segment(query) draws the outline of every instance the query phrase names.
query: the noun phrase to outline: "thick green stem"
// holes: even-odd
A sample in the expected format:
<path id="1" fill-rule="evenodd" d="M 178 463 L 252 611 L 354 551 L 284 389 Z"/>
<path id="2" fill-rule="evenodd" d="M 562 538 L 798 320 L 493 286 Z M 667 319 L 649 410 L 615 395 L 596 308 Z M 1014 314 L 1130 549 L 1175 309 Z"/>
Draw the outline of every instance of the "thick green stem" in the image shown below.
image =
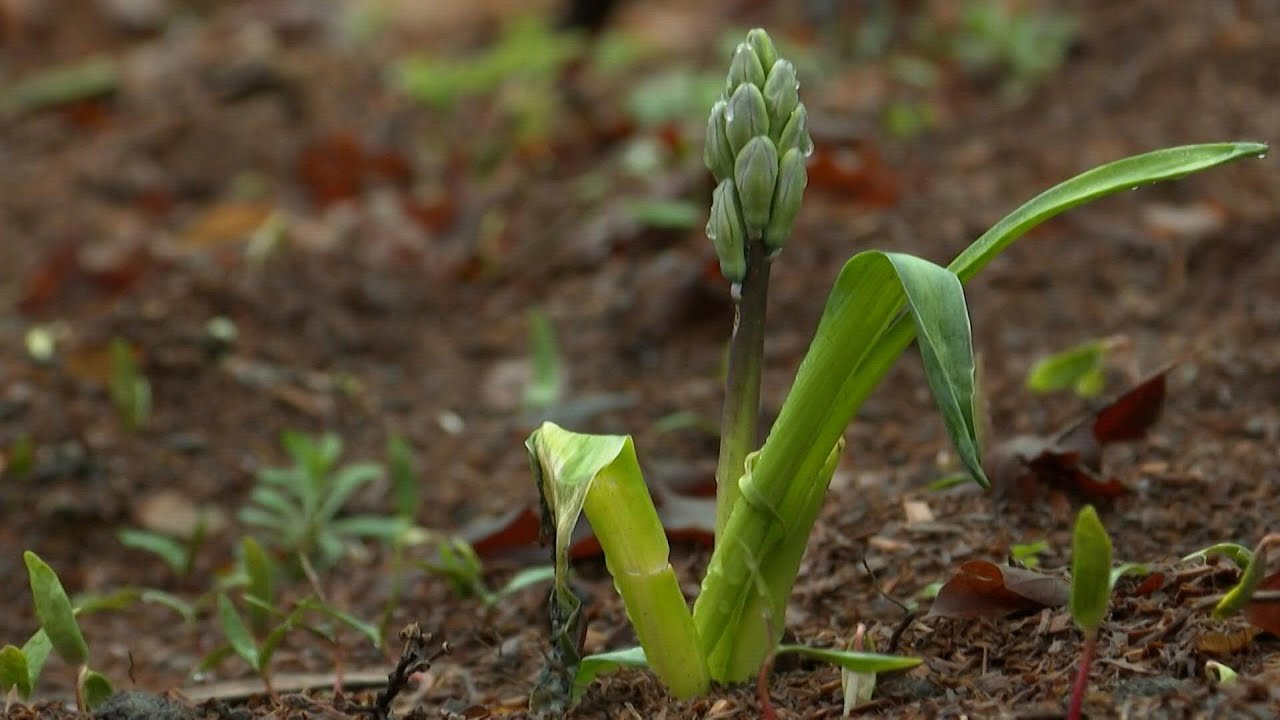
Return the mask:
<path id="1" fill-rule="evenodd" d="M 669 547 L 658 514 L 643 483 L 629 482 L 612 467 L 600 471 L 582 507 L 602 547 L 608 568 L 651 668 L 677 698 L 689 698 L 707 693 L 710 683 L 707 668 L 690 611 L 669 560 Z"/>
<path id="2" fill-rule="evenodd" d="M 771 263 L 761 240 L 754 240 L 749 243 L 747 253 L 747 271 L 736 303 L 734 326 L 729 353 L 724 404 L 721 421 L 721 442 L 716 473 L 717 493 L 716 541 L 720 539 L 740 492 L 738 484 L 743 473 L 746 456 L 755 449 L 758 438 L 761 375 L 769 277 Z"/>

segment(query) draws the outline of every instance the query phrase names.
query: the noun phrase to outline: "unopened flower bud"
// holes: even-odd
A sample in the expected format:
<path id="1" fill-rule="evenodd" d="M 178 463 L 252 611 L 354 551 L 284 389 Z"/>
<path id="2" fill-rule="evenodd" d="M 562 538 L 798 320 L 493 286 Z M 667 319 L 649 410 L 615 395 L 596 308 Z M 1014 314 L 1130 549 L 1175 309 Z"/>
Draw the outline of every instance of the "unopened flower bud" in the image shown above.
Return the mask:
<path id="1" fill-rule="evenodd" d="M 776 49 L 769 35 L 764 29 L 757 28 L 750 31 L 747 36 L 747 43 L 751 45 L 760 61 L 766 77 L 778 59 Z"/>
<path id="2" fill-rule="evenodd" d="M 799 149 L 802 155 L 806 157 L 812 153 L 813 145 L 807 129 L 807 110 L 803 104 L 798 104 L 791 114 L 779 136 L 777 146 L 779 153 L 785 155 L 790 149 Z"/>
<path id="3" fill-rule="evenodd" d="M 746 273 L 746 254 L 745 235 L 738 204 L 738 197 L 733 180 L 727 179 L 720 182 L 714 190 L 711 212 L 706 228 L 706 233 L 717 253 L 722 275 L 731 282 L 737 283 L 742 281 Z"/>
<path id="4" fill-rule="evenodd" d="M 718 183 L 733 176 L 734 156 L 726 134 L 726 117 L 727 103 L 722 100 L 714 104 L 709 116 L 704 144 L 704 162 Z"/>
<path id="5" fill-rule="evenodd" d="M 807 182 L 807 174 L 804 155 L 799 148 L 792 148 L 785 153 L 781 160 L 769 219 L 763 235 L 764 244 L 772 253 L 781 250 L 788 240 L 796 217 L 800 209 Z"/>
<path id="6" fill-rule="evenodd" d="M 748 43 L 740 43 L 735 50 L 726 81 L 726 95 L 732 95 L 742 84 L 751 84 L 763 88 L 766 77 L 765 69 L 754 49 Z"/>
<path id="7" fill-rule="evenodd" d="M 778 139 L 791 115 L 798 105 L 798 84 L 794 66 L 787 60 L 778 60 L 770 71 L 763 89 L 763 93 L 770 118 L 770 125 L 773 131 L 773 139 Z"/>
<path id="8" fill-rule="evenodd" d="M 734 173 L 745 228 L 749 239 L 759 238 L 769 221 L 775 186 L 779 171 L 777 151 L 772 141 L 766 136 L 760 135 L 751 139 L 736 157 Z"/>
<path id="9" fill-rule="evenodd" d="M 752 84 L 742 84 L 734 91 L 725 110 L 726 132 L 730 147 L 735 155 L 741 152 L 742 148 L 754 137 L 767 135 L 769 130 L 769 119 L 763 95 L 759 87 Z"/>

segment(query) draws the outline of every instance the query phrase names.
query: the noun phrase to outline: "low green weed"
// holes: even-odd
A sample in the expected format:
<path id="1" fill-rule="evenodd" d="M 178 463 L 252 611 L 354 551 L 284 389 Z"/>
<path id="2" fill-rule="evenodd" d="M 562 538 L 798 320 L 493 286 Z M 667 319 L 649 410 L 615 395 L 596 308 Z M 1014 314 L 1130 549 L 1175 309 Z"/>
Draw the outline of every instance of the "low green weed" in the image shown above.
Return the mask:
<path id="1" fill-rule="evenodd" d="M 381 477 L 384 472 L 380 464 L 367 462 L 338 466 L 342 451 L 342 440 L 332 433 L 313 438 L 291 430 L 282 434 L 282 443 L 294 463 L 290 467 L 264 467 L 258 474 L 258 482 L 252 491 L 248 503 L 239 513 L 239 520 L 256 529 L 271 547 L 322 568 L 328 568 L 345 553 L 349 543 L 360 538 L 374 538 L 387 542 L 392 541 L 409 527 L 403 518 L 377 515 L 340 516 L 344 506 L 356 492 Z"/>

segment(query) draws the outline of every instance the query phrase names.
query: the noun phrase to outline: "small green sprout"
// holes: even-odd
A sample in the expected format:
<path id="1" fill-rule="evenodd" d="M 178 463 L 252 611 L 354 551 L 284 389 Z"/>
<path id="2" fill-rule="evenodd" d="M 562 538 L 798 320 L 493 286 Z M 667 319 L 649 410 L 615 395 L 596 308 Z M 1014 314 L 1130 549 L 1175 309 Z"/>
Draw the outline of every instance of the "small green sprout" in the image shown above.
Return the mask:
<path id="1" fill-rule="evenodd" d="M 1104 361 L 1110 352 L 1127 346 L 1128 340 L 1122 337 L 1091 340 L 1063 351 L 1041 359 L 1029 371 L 1026 382 L 1028 389 L 1038 393 L 1047 393 L 1070 389 L 1079 397 L 1090 398 L 1099 395 L 1105 388 L 1106 378 Z"/>
<path id="2" fill-rule="evenodd" d="M 669 547 L 629 436 L 580 435 L 546 421 L 525 442 L 542 503 L 544 533 L 554 539 L 555 582 L 550 604 L 552 650 L 529 701 L 534 712 L 565 712 L 589 676 L 608 666 L 646 664 L 678 699 L 705 694 L 713 683 L 738 683 L 757 676 L 771 656 L 788 650 L 850 665 L 852 653 L 779 645 L 788 601 L 806 545 L 841 455 L 844 431 L 864 401 L 914 339 L 919 347 L 927 380 L 962 466 L 973 480 L 986 485 L 980 454 L 977 375 L 963 285 L 1013 242 L 1052 217 L 1091 200 L 1265 153 L 1266 146 L 1255 143 L 1219 143 L 1165 149 L 1127 158 L 1085 172 L 1034 197 L 978 238 L 946 267 L 909 255 L 866 250 L 850 259 L 839 273 L 811 344 L 775 422 L 761 446 L 757 436 L 768 268 L 790 236 L 805 185 L 803 156 L 810 151 L 804 106 L 797 96 L 794 67 L 779 57 L 766 32 L 756 29 L 734 50 L 723 97 L 712 106 L 703 157 L 717 184 L 707 230 L 724 275 L 732 284 L 737 310 L 730 346 L 717 478 L 716 543 L 691 611 L 669 559 Z M 608 662 L 581 656 L 584 611 L 569 582 L 569 550 L 575 525 L 584 513 L 590 522 L 642 649 L 608 654 Z M 1078 526 L 1073 614 L 1091 638 L 1106 611 L 1110 585 L 1110 545 L 1092 509 Z M 917 659 L 875 656 L 877 665 L 852 667 L 858 672 L 877 672 L 914 665 Z"/>
<path id="3" fill-rule="evenodd" d="M 1050 548 L 1047 541 L 1042 540 L 1032 542 L 1012 545 L 1010 549 L 1010 555 L 1012 559 L 1028 569 L 1034 569 L 1039 566 L 1039 556 L 1048 552 Z"/>
<path id="4" fill-rule="evenodd" d="M 542 310 L 530 310 L 528 318 L 529 343 L 532 374 L 529 383 L 525 390 L 523 402 L 526 411 L 544 412 L 556 406 L 563 400 L 567 375 L 550 318 Z"/>
<path id="5" fill-rule="evenodd" d="M 27 550 L 24 554 L 34 606 L 42 628 L 21 650 L 11 645 L 0 650 L 0 690 L 16 689 L 25 697 L 29 697 L 38 679 L 50 650 L 54 651 L 68 664 L 77 668 L 76 693 L 77 707 L 83 711 L 92 710 L 112 693 L 110 682 L 89 667 L 89 649 L 76 619 L 72 604 L 55 571 L 33 552 Z"/>
<path id="6" fill-rule="evenodd" d="M 271 662 L 275 653 L 290 634 L 297 630 L 302 630 L 324 641 L 336 650 L 341 646 L 336 627 L 347 627 L 355 630 L 372 643 L 375 648 L 381 648 L 382 637 L 377 627 L 311 597 L 302 599 L 288 612 L 281 610 L 270 603 L 246 593 L 244 600 L 250 611 L 258 610 L 279 619 L 276 625 L 268 627 L 264 633 L 257 633 L 247 624 L 235 604 L 227 594 L 219 592 L 216 602 L 217 614 L 222 631 L 227 642 L 201 659 L 198 669 L 206 669 L 216 665 L 229 656 L 236 655 L 258 674 L 269 695 L 276 696 L 272 682 Z"/>
<path id="7" fill-rule="evenodd" d="M 436 560 L 416 563 L 419 567 L 445 580 L 454 594 L 464 598 L 477 598 L 487 607 L 492 607 L 502 600 L 528 587 L 554 579 L 555 575 L 554 567 L 549 565 L 525 568 L 512 576 L 502 587 L 495 591 L 490 589 L 483 579 L 484 568 L 481 560 L 470 544 L 460 537 L 448 537 L 440 542 Z"/>
<path id="8" fill-rule="evenodd" d="M 1270 534 L 1262 538 L 1253 551 L 1235 544 L 1225 543 L 1215 545 L 1188 556 L 1184 560 L 1216 554 L 1226 555 L 1240 567 L 1241 575 L 1235 586 L 1223 596 L 1214 609 L 1213 616 L 1218 619 L 1229 617 L 1241 611 L 1252 599 L 1264 579 L 1268 553 L 1271 547 L 1280 544 L 1280 534 Z"/>
<path id="9" fill-rule="evenodd" d="M 115 338 L 110 345 L 111 368 L 109 386 L 111 400 L 117 412 L 129 430 L 134 431 L 142 429 L 149 420 L 151 412 L 151 385 L 138 366 L 132 346 L 122 338 Z"/>
<path id="10" fill-rule="evenodd" d="M 1220 685 L 1225 686 L 1232 685 L 1238 681 L 1238 672 L 1226 665 L 1212 660 L 1206 662 L 1205 667 L 1205 675 L 1207 679 L 1215 681 Z"/>
<path id="11" fill-rule="evenodd" d="M 391 542 L 409 527 L 402 518 L 370 515 L 340 517 L 340 513 L 353 494 L 382 475 L 382 467 L 376 463 L 356 463 L 341 467 L 337 465 L 342 449 L 342 440 L 335 435 L 327 434 L 314 439 L 298 432 L 286 431 L 281 440 L 293 461 L 292 467 L 264 468 L 258 473 L 258 483 L 252 491 L 248 503 L 239 513 L 240 521 L 257 528 L 269 545 L 323 567 L 331 566 L 345 553 L 348 543 L 359 538 L 374 538 Z"/>
<path id="12" fill-rule="evenodd" d="M 1085 637 L 1077 677 L 1073 685 L 1068 713 L 1069 720 L 1078 720 L 1081 716 L 1084 695 L 1088 680 L 1088 674 L 1096 648 L 1098 630 L 1108 610 L 1112 584 L 1111 566 L 1112 562 L 1112 548 L 1111 541 L 1093 506 L 1085 506 L 1077 516 L 1073 536 L 1071 589 L 1069 603 L 1070 613 Z"/>

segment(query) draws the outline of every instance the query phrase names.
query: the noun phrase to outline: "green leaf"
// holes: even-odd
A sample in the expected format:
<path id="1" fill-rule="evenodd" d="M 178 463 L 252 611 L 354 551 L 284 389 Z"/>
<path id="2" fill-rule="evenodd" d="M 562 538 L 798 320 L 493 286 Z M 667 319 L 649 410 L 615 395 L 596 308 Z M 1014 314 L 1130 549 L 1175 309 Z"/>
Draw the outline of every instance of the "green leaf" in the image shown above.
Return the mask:
<path id="1" fill-rule="evenodd" d="M 542 565 L 523 569 L 516 573 L 498 590 L 492 596 L 491 604 L 506 597 L 513 595 L 527 588 L 555 579 L 555 565 Z"/>
<path id="2" fill-rule="evenodd" d="M 1149 566 L 1143 563 L 1131 562 L 1126 562 L 1118 565 L 1110 570 L 1108 586 L 1109 590 L 1113 590 L 1117 582 L 1123 577 L 1131 575 L 1133 576 L 1144 577 L 1152 573 Z"/>
<path id="3" fill-rule="evenodd" d="M 365 515 L 358 515 L 335 520 L 329 525 L 333 532 L 340 536 L 349 537 L 365 537 L 378 539 L 386 541 L 394 541 L 404 534 L 411 526 L 401 517 Z"/>
<path id="4" fill-rule="evenodd" d="M 0 693 L 6 693 L 15 688 L 23 699 L 29 698 L 33 689 L 26 657 L 22 650 L 12 645 L 7 645 L 0 650 Z"/>
<path id="5" fill-rule="evenodd" d="M 550 318 L 542 310 L 532 309 L 528 315 L 529 344 L 532 369 L 532 376 L 524 394 L 523 404 L 527 410 L 544 410 L 554 407 L 563 399 L 566 375 L 563 362 Z"/>
<path id="6" fill-rule="evenodd" d="M 366 462 L 347 465 L 333 474 L 327 493 L 316 516 L 323 521 L 335 517 L 354 492 L 363 486 L 378 479 L 382 475 L 383 469 L 378 463 Z"/>
<path id="7" fill-rule="evenodd" d="M 206 672 L 216 667 L 227 658 L 236 653 L 234 649 L 229 643 L 218 647 L 211 651 L 202 658 L 196 666 L 194 673 Z"/>
<path id="8" fill-rule="evenodd" d="M 1181 559 L 1185 561 L 1206 558 L 1216 555 L 1225 556 L 1238 566 L 1242 571 L 1248 568 L 1253 558 L 1253 553 L 1251 549 L 1235 543 L 1218 543 L 1186 556 Z"/>
<path id="9" fill-rule="evenodd" d="M 353 629 L 368 639 L 375 648 L 382 649 L 382 636 L 378 628 L 374 625 L 329 605 L 311 598 L 300 601 L 299 606 L 309 610 L 317 611 Z"/>
<path id="10" fill-rule="evenodd" d="M 980 237 L 948 266 L 963 280 L 967 281 L 1010 244 L 1036 226 L 1065 211 L 1095 199 L 1156 182 L 1180 179 L 1194 173 L 1245 158 L 1262 156 L 1269 150 L 1265 144 L 1249 142 L 1228 142 L 1185 146 L 1162 149 L 1130 157 L 1094 168 L 1051 188 L 1032 199 L 1004 218 Z"/>
<path id="11" fill-rule="evenodd" d="M 144 589 L 139 597 L 143 602 L 160 605 L 169 608 L 183 617 L 184 621 L 189 623 L 194 622 L 196 615 L 195 608 L 188 602 L 170 593 L 153 589 Z"/>
<path id="12" fill-rule="evenodd" d="M 1053 355 L 1041 359 L 1030 370 L 1026 382 L 1028 389 L 1041 393 L 1054 392 L 1077 387 L 1083 382 L 1086 390 L 1094 389 L 1099 376 L 1104 355 L 1110 344 L 1108 340 L 1100 339 L 1089 341 Z"/>
<path id="13" fill-rule="evenodd" d="M 681 230 L 695 227 L 705 214 L 703 207 L 688 200 L 680 199 L 665 199 L 647 198 L 634 200 L 627 204 L 627 213 L 632 220 L 644 226 L 658 229 Z"/>
<path id="14" fill-rule="evenodd" d="M 1028 568 L 1036 568 L 1039 564 L 1039 560 L 1038 556 L 1047 552 L 1050 548 L 1046 540 L 1041 540 L 1028 543 L 1011 545 L 1010 554 L 1011 558 Z"/>
<path id="15" fill-rule="evenodd" d="M 260 667 L 260 655 L 252 634 L 229 598 L 224 594 L 219 594 L 217 601 L 218 613 L 223 632 L 231 648 L 248 664 L 257 671 Z"/>
<path id="16" fill-rule="evenodd" d="M 248 581 L 245 591 L 246 597 L 256 598 L 269 606 L 274 602 L 273 578 L 274 572 L 273 564 L 259 543 L 251 536 L 246 536 L 242 539 L 241 552 Z M 270 613 L 257 606 L 251 605 L 248 610 L 249 624 L 255 637 L 262 637 L 268 632 L 271 620 Z"/>
<path id="17" fill-rule="evenodd" d="M 154 554 L 166 563 L 175 573 L 180 574 L 184 573 L 188 565 L 188 559 L 187 548 L 185 544 L 166 535 L 142 529 L 125 528 L 117 531 L 117 537 L 124 546 Z"/>
<path id="18" fill-rule="evenodd" d="M 1265 538 L 1253 552 L 1253 560 L 1243 569 L 1236 586 L 1226 593 L 1214 609 L 1213 616 L 1218 619 L 1226 618 L 1240 611 L 1252 598 L 1264 578 L 1266 564 L 1266 550 L 1269 541 Z"/>
<path id="19" fill-rule="evenodd" d="M 1112 551 L 1111 541 L 1092 506 L 1085 506 L 1077 516 L 1073 535 L 1071 588 L 1069 607 L 1072 617 L 1085 633 L 1095 632 L 1106 615 L 1110 599 Z"/>
<path id="20" fill-rule="evenodd" d="M 88 660 L 89 650 L 74 615 L 70 601 L 56 573 L 33 552 L 25 551 L 24 560 L 27 567 L 34 605 L 43 629 L 47 634 L 52 646 L 67 663 L 74 666 L 84 665 Z"/>
<path id="21" fill-rule="evenodd" d="M 107 678 L 98 672 L 89 670 L 85 672 L 80 680 L 81 692 L 87 710 L 92 711 L 111 697 L 114 691 L 111 684 Z"/>
<path id="22" fill-rule="evenodd" d="M 709 682 L 691 616 L 669 560 L 669 544 L 647 488 L 630 437 L 578 434 L 546 421 L 526 441 L 531 467 L 541 495 L 544 527 L 554 536 L 555 591 L 553 604 L 563 617 L 575 617 L 580 606 L 569 585 L 569 555 L 573 531 L 581 514 L 585 512 L 602 547 L 607 566 L 653 670 L 678 699 L 704 694 Z M 553 640 L 557 648 L 551 659 L 573 673 L 579 660 L 574 628 L 565 626 Z"/>
<path id="23" fill-rule="evenodd" d="M 35 687 L 48 657 L 53 648 L 50 640 L 45 630 L 41 629 L 34 633 L 23 646 L 22 651 L 26 659 L 28 670 L 30 687 Z"/>
<path id="24" fill-rule="evenodd" d="M 257 505 L 262 509 L 273 515 L 283 518 L 298 517 L 304 511 L 291 501 L 278 489 L 264 484 L 259 484 L 253 488 L 249 498 L 249 502 Z"/>
<path id="25" fill-rule="evenodd" d="M 649 668 L 643 647 L 634 647 L 626 649 L 591 655 L 583 657 L 574 678 L 571 699 L 576 702 L 590 685 L 598 676 L 624 668 Z"/>
<path id="26" fill-rule="evenodd" d="M 921 664 L 923 659 L 882 654 L 811 647 L 802 645 L 782 644 L 777 647 L 776 654 L 780 656 L 786 654 L 795 654 L 840 666 L 849 671 L 860 673 L 882 673 L 913 668 Z"/>
<path id="27" fill-rule="evenodd" d="M 286 616 L 282 622 L 269 632 L 262 642 L 258 652 L 257 661 L 254 667 L 259 673 L 265 673 L 275 652 L 286 637 L 299 623 L 307 611 L 306 608 L 298 607 Z M 331 642 L 331 638 L 323 637 L 322 638 Z"/>
<path id="28" fill-rule="evenodd" d="M 423 483 L 419 480 L 412 450 L 405 439 L 398 435 L 393 435 L 387 442 L 386 453 L 392 488 L 393 503 L 398 516 L 412 522 L 416 517 L 422 501 Z"/>

